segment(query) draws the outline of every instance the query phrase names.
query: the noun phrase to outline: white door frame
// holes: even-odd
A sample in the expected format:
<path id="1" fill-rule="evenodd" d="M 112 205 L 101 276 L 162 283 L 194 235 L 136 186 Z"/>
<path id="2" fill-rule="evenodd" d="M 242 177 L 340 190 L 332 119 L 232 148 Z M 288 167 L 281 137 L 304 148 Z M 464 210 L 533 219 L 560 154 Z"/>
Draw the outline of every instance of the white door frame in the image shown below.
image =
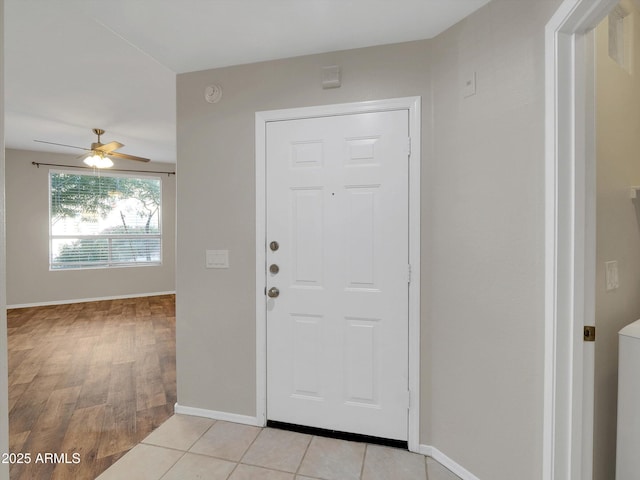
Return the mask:
<path id="1" fill-rule="evenodd" d="M 420 223 L 421 97 L 406 97 L 393 99 L 268 111 L 256 113 L 256 302 L 256 416 L 258 424 L 266 426 L 266 307 L 265 298 L 266 276 L 266 148 L 266 126 L 268 122 L 350 114 L 396 110 L 409 110 L 409 132 L 411 140 L 411 151 L 409 169 L 409 259 L 411 266 L 411 282 L 409 286 L 409 376 L 410 404 L 408 418 L 408 449 L 417 453 L 419 449 L 420 411 Z"/>
<path id="2" fill-rule="evenodd" d="M 594 346 L 582 340 L 583 325 L 593 324 L 593 284 L 595 264 L 595 232 L 593 222 L 595 215 L 595 145 L 593 139 L 594 106 L 588 96 L 593 73 L 589 71 L 593 64 L 586 36 L 616 4 L 618 0 L 565 0 L 547 25 L 545 33 L 546 160 L 545 191 L 545 346 L 543 480 L 590 480 L 592 476 L 593 438 Z"/>

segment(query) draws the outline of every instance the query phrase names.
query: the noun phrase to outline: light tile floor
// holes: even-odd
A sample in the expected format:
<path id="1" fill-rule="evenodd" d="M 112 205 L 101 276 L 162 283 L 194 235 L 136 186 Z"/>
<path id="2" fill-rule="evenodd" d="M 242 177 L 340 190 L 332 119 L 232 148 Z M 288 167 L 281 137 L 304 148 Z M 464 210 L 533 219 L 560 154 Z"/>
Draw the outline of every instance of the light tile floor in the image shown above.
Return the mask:
<path id="1" fill-rule="evenodd" d="M 433 459 L 394 448 L 314 436 L 269 428 L 261 428 L 185 415 L 174 415 L 101 475 L 97 480 L 190 480 L 194 479 L 219 480 L 398 480 L 461 480 Z"/>

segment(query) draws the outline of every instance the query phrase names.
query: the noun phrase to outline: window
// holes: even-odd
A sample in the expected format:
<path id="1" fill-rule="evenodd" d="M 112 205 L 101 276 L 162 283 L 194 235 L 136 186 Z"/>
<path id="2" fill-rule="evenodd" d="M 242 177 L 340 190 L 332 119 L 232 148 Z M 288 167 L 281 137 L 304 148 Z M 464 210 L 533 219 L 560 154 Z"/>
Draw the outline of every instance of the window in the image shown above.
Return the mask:
<path id="1" fill-rule="evenodd" d="M 99 172 L 88 175 L 57 171 L 51 171 L 49 176 L 50 196 L 50 270 L 145 265 L 161 265 L 161 180 L 157 177 L 136 177 Z"/>

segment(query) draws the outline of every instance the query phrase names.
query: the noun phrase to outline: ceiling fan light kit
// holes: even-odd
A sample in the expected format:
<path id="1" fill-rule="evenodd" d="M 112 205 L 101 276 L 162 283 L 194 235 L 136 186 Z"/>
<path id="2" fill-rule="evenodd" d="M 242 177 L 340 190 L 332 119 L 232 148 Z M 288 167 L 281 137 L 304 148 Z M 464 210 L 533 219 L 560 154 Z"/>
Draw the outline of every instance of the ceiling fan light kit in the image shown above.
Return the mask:
<path id="1" fill-rule="evenodd" d="M 151 159 L 115 152 L 124 146 L 122 143 L 114 141 L 105 144 L 101 143 L 100 138 L 105 132 L 103 129 L 95 128 L 91 130 L 98 136 L 97 142 L 93 142 L 90 149 L 69 145 L 39 140 L 35 140 L 36 142 L 43 143 L 79 149 L 89 152 L 83 160 L 84 163 L 90 167 L 97 168 L 111 168 L 114 164 L 110 157 L 113 157 L 144 162 L 149 162 Z"/>
<path id="2" fill-rule="evenodd" d="M 112 160 L 107 157 L 103 155 L 97 154 L 86 157 L 83 161 L 87 166 L 95 168 L 108 168 L 113 167 L 114 164 Z"/>

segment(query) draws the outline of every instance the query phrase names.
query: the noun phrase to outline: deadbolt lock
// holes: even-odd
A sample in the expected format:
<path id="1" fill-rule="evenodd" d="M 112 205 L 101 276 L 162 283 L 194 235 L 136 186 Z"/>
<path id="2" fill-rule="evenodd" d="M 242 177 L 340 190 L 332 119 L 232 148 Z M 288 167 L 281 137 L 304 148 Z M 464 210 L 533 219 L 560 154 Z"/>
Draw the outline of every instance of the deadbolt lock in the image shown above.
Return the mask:
<path id="1" fill-rule="evenodd" d="M 270 249 L 275 252 L 276 251 L 279 249 L 279 245 L 277 241 L 272 241 L 269 246 L 270 246 Z"/>
<path id="2" fill-rule="evenodd" d="M 267 295 L 271 298 L 275 298 L 279 296 L 279 289 L 275 287 L 273 287 L 268 290 Z"/>
<path id="3" fill-rule="evenodd" d="M 275 264 L 271 264 L 269 268 L 270 273 L 275 274 L 277 274 L 279 271 L 279 266 Z"/>

